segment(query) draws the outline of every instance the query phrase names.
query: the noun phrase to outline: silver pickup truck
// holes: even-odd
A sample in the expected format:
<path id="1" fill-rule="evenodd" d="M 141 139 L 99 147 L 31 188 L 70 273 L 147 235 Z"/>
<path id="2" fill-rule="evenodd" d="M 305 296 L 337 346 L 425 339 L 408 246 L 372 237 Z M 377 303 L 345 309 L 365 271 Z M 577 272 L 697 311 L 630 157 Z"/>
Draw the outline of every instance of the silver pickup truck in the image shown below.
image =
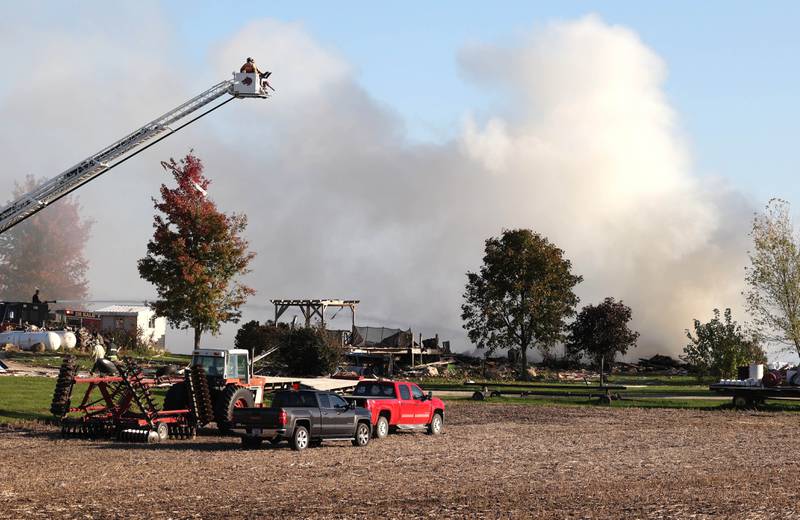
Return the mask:
<path id="1" fill-rule="evenodd" d="M 302 450 L 311 445 L 318 445 L 327 440 L 351 440 L 354 446 L 364 446 L 368 444 L 372 433 L 371 419 L 369 411 L 349 403 L 337 394 L 326 392 L 301 390 L 303 391 L 280 391 L 275 394 L 270 407 L 235 408 L 233 412 L 233 430 L 240 434 L 244 448 L 258 448 L 265 439 L 275 445 L 286 439 L 294 450 Z"/>

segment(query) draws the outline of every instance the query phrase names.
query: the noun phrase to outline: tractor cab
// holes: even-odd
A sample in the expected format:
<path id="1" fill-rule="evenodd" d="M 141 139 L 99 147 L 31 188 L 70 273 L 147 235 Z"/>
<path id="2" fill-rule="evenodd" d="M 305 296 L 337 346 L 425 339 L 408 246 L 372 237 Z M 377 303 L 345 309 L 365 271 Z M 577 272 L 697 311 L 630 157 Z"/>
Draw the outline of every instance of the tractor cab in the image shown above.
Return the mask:
<path id="1" fill-rule="evenodd" d="M 247 385 L 250 381 L 251 375 L 250 370 L 249 351 L 241 349 L 233 349 L 229 350 L 221 349 L 199 349 L 193 351 L 192 366 L 202 366 L 209 379 L 214 379 L 223 384 L 230 382 L 235 382 Z"/>

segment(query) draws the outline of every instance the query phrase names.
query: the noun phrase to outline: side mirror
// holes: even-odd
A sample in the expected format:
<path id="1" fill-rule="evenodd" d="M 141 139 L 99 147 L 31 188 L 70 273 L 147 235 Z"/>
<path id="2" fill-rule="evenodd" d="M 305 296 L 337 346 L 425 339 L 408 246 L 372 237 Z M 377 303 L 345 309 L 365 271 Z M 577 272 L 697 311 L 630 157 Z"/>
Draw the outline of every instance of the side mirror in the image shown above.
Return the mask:
<path id="1" fill-rule="evenodd" d="M 430 400 L 431 400 L 433 396 L 432 391 L 429 391 L 427 395 L 427 399 Z"/>

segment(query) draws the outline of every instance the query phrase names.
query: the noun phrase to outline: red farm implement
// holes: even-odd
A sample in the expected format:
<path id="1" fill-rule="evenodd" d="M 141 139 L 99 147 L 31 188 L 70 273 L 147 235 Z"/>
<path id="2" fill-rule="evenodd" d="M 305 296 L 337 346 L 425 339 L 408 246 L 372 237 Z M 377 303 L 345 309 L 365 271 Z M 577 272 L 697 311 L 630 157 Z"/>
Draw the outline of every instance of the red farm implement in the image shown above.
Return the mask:
<path id="1" fill-rule="evenodd" d="M 121 362 L 107 363 L 109 374 L 85 377 L 77 377 L 77 366 L 73 357 L 67 356 L 62 363 L 51 407 L 51 413 L 60 419 L 61 429 L 63 437 L 114 438 L 118 440 L 145 442 L 159 442 L 168 438 L 183 439 L 195 438 L 197 428 L 212 420 L 213 413 L 205 374 L 201 366 L 186 370 L 184 376 L 146 377 L 138 364 L 130 358 L 124 358 Z M 185 383 L 189 397 L 186 409 L 158 410 L 150 390 L 155 386 L 168 387 L 180 382 Z M 87 385 L 78 406 L 72 406 L 74 392 L 79 384 Z"/>

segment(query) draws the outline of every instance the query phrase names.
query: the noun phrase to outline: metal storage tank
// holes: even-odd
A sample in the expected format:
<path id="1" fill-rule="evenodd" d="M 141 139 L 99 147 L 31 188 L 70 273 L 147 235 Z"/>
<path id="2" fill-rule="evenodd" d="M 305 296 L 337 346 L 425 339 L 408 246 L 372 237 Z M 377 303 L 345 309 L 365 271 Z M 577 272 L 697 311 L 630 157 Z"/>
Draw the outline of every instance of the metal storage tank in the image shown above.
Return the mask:
<path id="1" fill-rule="evenodd" d="M 31 350 L 32 346 L 38 343 L 42 343 L 47 351 L 57 351 L 61 346 L 61 338 L 58 334 L 48 331 L 12 331 L 0 333 L 0 343 L 9 343 L 17 346 L 22 350 Z"/>
<path id="2" fill-rule="evenodd" d="M 76 335 L 71 331 L 59 330 L 57 331 L 52 331 L 60 337 L 61 343 L 61 348 L 66 349 L 74 349 L 77 344 L 77 340 Z"/>

